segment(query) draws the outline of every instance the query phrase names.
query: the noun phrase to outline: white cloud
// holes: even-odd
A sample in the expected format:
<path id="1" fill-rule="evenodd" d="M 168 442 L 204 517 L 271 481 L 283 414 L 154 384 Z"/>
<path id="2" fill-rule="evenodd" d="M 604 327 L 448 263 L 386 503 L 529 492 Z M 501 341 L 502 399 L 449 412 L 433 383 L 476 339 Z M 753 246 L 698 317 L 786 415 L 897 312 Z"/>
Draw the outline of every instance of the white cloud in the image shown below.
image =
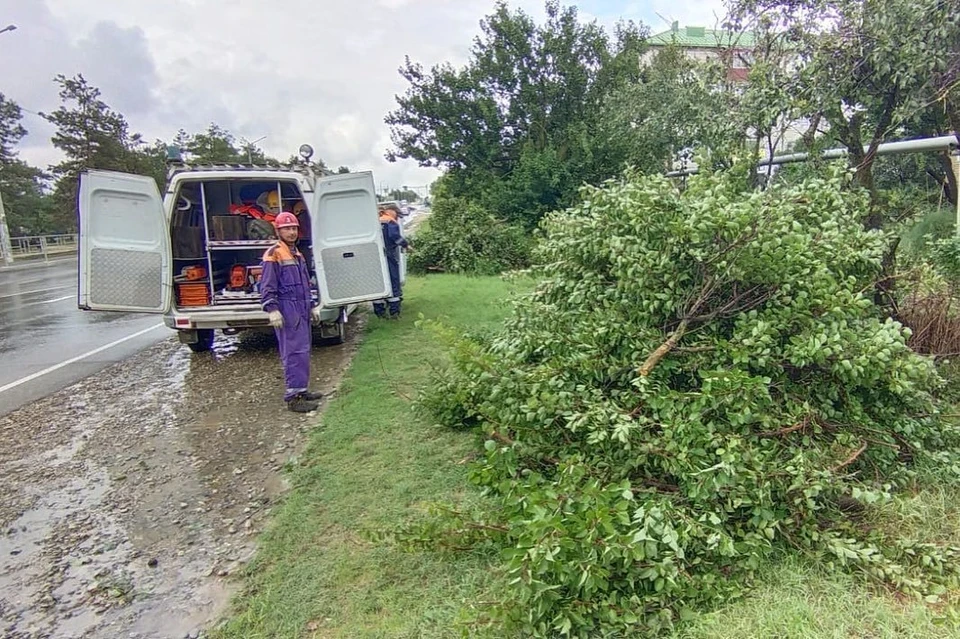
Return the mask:
<path id="1" fill-rule="evenodd" d="M 18 24 L 17 31 L 0 35 L 0 68 L 4 69 L 2 91 L 31 111 L 53 110 L 58 104 L 53 75 L 81 73 L 102 90 L 104 99 L 127 117 L 132 129 L 150 138 L 170 139 L 179 128 L 197 132 L 213 121 L 248 140 L 268 136 L 260 145 L 271 154 L 285 159 L 308 141 L 329 164 L 373 170 L 381 185 L 426 185 L 437 173 L 410 162 L 388 163 L 383 156 L 389 146 L 389 132 L 382 118 L 397 105 L 393 97 L 407 88 L 397 71 L 407 55 L 428 67 L 447 60 L 457 65 L 466 62 L 480 19 L 494 8 L 493 0 L 83 0 L 0 0 L 0 21 Z M 57 160 L 50 143 L 51 127 L 30 113 L 23 122 L 31 132 L 20 153 L 24 159 L 42 165 Z M 542 0 L 523 0 L 510 5 L 521 6 L 539 20 L 543 16 Z M 603 23 L 615 13 L 588 7 Z M 623 16 L 637 19 L 636 10 L 624 2 Z M 674 9 L 694 3 L 662 3 Z"/>

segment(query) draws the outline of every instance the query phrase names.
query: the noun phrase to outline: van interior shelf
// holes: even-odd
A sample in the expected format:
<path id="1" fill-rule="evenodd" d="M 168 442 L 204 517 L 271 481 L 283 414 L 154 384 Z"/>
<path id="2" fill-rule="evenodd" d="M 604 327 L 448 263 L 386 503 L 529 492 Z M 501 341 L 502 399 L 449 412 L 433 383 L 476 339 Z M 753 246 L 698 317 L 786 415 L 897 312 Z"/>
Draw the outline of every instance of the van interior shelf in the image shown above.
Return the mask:
<path id="1" fill-rule="evenodd" d="M 214 297 L 215 303 L 220 304 L 247 304 L 251 302 L 259 302 L 261 298 L 260 294 L 256 293 L 240 295 L 235 294 L 231 295 L 225 295 L 221 293 L 217 293 Z"/>
<path id="2" fill-rule="evenodd" d="M 210 240 L 208 244 L 208 248 L 216 249 L 239 250 L 253 248 L 268 248 L 274 245 L 278 240 Z"/>

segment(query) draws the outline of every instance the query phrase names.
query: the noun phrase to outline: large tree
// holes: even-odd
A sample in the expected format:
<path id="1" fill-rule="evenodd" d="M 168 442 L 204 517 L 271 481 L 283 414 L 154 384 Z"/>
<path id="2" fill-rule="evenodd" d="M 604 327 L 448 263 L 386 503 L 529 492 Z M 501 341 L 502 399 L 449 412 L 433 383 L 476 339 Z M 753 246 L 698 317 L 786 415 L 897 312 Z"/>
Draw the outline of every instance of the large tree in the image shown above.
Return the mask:
<path id="1" fill-rule="evenodd" d="M 211 123 L 205 131 L 192 134 L 183 129 L 179 130 L 171 143 L 186 153 L 185 160 L 195 164 L 245 164 L 250 163 L 258 165 L 279 166 L 282 162 L 267 155 L 253 143 L 242 137 L 238 139 L 235 135 L 225 128 L 215 123 Z M 297 156 L 293 156 L 285 164 L 293 164 L 301 161 Z"/>
<path id="2" fill-rule="evenodd" d="M 60 229 L 53 223 L 51 198 L 45 193 L 45 183 L 48 177 L 43 171 L 19 159 L 15 159 L 0 165 L 0 187 L 9 230 L 12 236 L 41 234 L 71 229 Z"/>
<path id="3" fill-rule="evenodd" d="M 140 134 L 131 134 L 125 118 L 102 101 L 100 90 L 79 74 L 71 79 L 59 74 L 54 80 L 60 87 L 61 106 L 55 112 L 40 114 L 57 129 L 52 139 L 53 145 L 64 153 L 65 159 L 50 169 L 57 180 L 53 196 L 55 201 L 54 226 L 61 230 L 76 229 L 76 204 L 79 173 L 88 169 L 100 169 L 142 173 L 146 163 L 143 154 L 148 150 Z"/>
<path id="4" fill-rule="evenodd" d="M 696 151 L 703 158 L 708 157 L 723 166 L 728 166 L 736 151 L 742 149 L 746 140 L 747 126 L 740 114 L 741 96 L 727 80 L 725 66 L 717 61 L 699 61 L 687 56 L 680 47 L 671 45 L 662 49 L 642 64 L 641 76 L 637 82 L 626 84 L 610 95 L 605 104 L 600 126 L 606 145 L 610 148 L 622 147 L 622 153 L 632 165 L 647 172 L 658 172 L 670 167 L 670 162 L 686 151 Z"/>
<path id="5" fill-rule="evenodd" d="M 400 72 L 410 85 L 405 94 L 397 97 L 399 107 L 387 116 L 395 147 L 387 157 L 416 159 L 421 165 L 450 169 L 461 192 L 477 197 L 487 195 L 487 205 L 517 216 L 532 214 L 523 221 L 534 222 L 542 212 L 567 201 L 581 184 L 609 177 L 618 171 L 625 157 L 610 154 L 595 134 L 605 96 L 615 89 L 639 78 L 638 58 L 642 48 L 642 30 L 631 24 L 621 24 L 611 36 L 595 23 L 580 23 L 576 7 L 562 7 L 554 0 L 546 3 L 547 22 L 539 24 L 521 10 L 513 10 L 500 1 L 493 13 L 481 22 L 481 34 L 475 39 L 468 64 L 458 69 L 446 63 L 428 70 L 408 59 Z"/>
<path id="6" fill-rule="evenodd" d="M 46 200 L 43 189 L 44 173 L 18 158 L 16 147 L 28 131 L 22 124 L 22 111 L 18 104 L 0 93 L 0 194 L 3 200 L 8 226 L 12 235 L 41 233 L 51 230 L 45 222 L 48 215 L 49 204 Z"/>
<path id="7" fill-rule="evenodd" d="M 871 192 L 875 205 L 878 200 L 872 172 L 879 144 L 902 135 L 936 109 L 942 114 L 929 120 L 949 123 L 955 130 L 960 122 L 957 111 L 960 70 L 960 14 L 956 2 L 941 0 L 733 0 L 731 21 L 738 26 L 749 26 L 772 38 L 782 39 L 794 55 L 788 78 L 794 87 L 794 104 L 805 110 L 804 115 L 827 124 L 829 138 L 846 147 L 859 184 Z M 879 206 L 873 206 L 866 222 L 869 227 L 880 228 L 885 221 Z"/>
<path id="8" fill-rule="evenodd" d="M 235 137 L 228 131 L 212 122 L 206 131 L 186 137 L 185 149 L 189 154 L 190 161 L 200 164 L 215 163 L 241 163 L 246 161 L 246 150 L 239 145 Z"/>
<path id="9" fill-rule="evenodd" d="M 27 133 L 21 122 L 22 118 L 22 110 L 17 103 L 7 98 L 4 94 L 0 93 L 0 163 L 5 163 L 15 159 L 17 154 L 15 148 L 20 141 Z"/>

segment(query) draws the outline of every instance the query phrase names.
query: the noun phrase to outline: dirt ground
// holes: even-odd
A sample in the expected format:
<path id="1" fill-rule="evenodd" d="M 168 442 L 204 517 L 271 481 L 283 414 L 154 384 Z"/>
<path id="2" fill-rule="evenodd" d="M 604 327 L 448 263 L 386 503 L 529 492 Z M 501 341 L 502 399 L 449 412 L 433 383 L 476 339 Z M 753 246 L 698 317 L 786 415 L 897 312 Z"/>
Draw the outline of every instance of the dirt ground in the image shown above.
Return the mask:
<path id="1" fill-rule="evenodd" d="M 0 635 L 13 639 L 92 637 L 167 638 L 199 637 L 224 611 L 235 582 L 230 577 L 252 556 L 254 539 L 285 486 L 280 470 L 300 450 L 306 431 L 315 425 L 317 416 L 300 416 L 285 410 L 282 400 L 283 379 L 273 336 L 246 333 L 239 337 L 217 336 L 214 352 L 195 356 L 173 338 L 44 399 L 0 419 Z M 363 317 L 355 317 L 349 326 L 345 345 L 314 348 L 311 373 L 318 391 L 334 393 L 356 347 Z"/>

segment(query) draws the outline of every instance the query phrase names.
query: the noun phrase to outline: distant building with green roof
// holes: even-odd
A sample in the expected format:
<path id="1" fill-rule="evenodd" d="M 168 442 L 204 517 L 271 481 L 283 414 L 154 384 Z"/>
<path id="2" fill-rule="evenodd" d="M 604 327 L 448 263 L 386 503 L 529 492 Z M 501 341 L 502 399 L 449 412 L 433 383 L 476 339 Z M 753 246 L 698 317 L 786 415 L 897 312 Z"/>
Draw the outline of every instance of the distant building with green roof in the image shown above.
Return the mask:
<path id="1" fill-rule="evenodd" d="M 745 83 L 754 60 L 754 51 L 758 41 L 756 34 L 750 31 L 738 32 L 691 26 L 680 28 L 678 23 L 674 22 L 669 30 L 651 36 L 647 41 L 649 48 L 641 57 L 641 65 L 649 65 L 658 52 L 668 46 L 676 46 L 689 58 L 701 61 L 720 60 L 726 65 L 726 79 L 736 83 Z M 773 145 L 774 151 L 779 152 L 786 150 L 810 127 L 810 121 L 805 118 L 794 120 L 781 119 L 778 124 Z"/>
<path id="2" fill-rule="evenodd" d="M 725 30 L 708 29 L 704 27 L 688 26 L 681 29 L 675 21 L 670 30 L 655 34 L 646 40 L 650 50 L 642 57 L 645 63 L 650 61 L 660 48 L 673 45 L 682 49 L 689 58 L 703 61 L 720 59 L 727 63 L 727 76 L 731 81 L 740 82 L 746 81 L 748 72 L 753 59 L 753 50 L 756 45 L 756 36 L 751 32 L 747 31 L 739 33 Z"/>

